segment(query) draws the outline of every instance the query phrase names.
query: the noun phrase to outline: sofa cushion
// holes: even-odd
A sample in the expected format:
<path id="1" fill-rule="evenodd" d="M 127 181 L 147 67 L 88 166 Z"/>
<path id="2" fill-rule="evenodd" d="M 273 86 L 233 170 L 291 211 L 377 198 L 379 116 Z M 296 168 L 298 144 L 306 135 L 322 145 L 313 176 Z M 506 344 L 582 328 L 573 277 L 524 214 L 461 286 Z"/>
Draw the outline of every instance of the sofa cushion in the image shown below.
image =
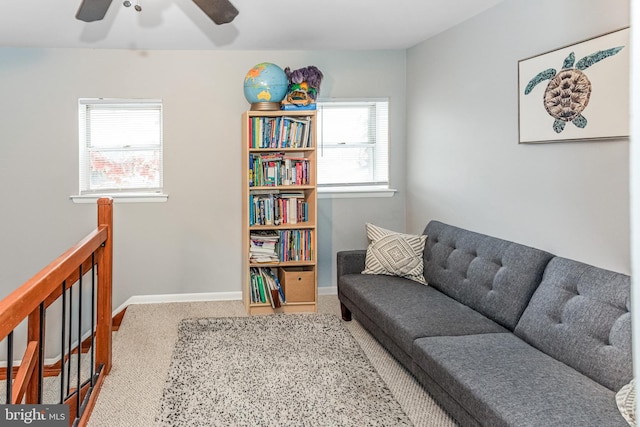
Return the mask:
<path id="1" fill-rule="evenodd" d="M 515 330 L 516 334 L 534 346 L 591 378 L 613 391 L 617 391 L 632 378 L 630 292 L 630 276 L 613 272 L 578 262 L 558 257 L 550 261 L 540 285 L 536 291 Z"/>
<path id="2" fill-rule="evenodd" d="M 401 349 L 410 355 L 416 338 L 428 336 L 508 332 L 506 329 L 487 318 L 434 289 L 411 280 L 392 276 L 376 275 L 348 274 L 340 277 L 339 288 L 341 294 L 347 298 L 371 319 L 375 320 L 380 329 L 393 338 Z"/>
<path id="3" fill-rule="evenodd" d="M 540 280 L 545 267 L 552 255 L 544 251 L 455 227 L 436 221 L 430 221 L 424 232 L 428 237 L 424 252 L 424 266 L 425 278 L 430 285 L 506 327 L 513 330 Z"/>
<path id="4" fill-rule="evenodd" d="M 429 337 L 416 340 L 414 347 L 414 362 L 468 411 L 482 425 L 494 427 L 510 426 L 515 427 L 628 427 L 616 406 L 615 393 L 569 367 L 536 349 L 512 334 L 484 334 L 453 337 Z"/>
<path id="5" fill-rule="evenodd" d="M 367 223 L 366 226 L 367 236 L 370 242 L 367 249 L 365 263 L 365 268 L 361 273 L 366 274 L 382 274 L 403 277 L 425 284 L 423 269 L 423 253 L 426 239 L 424 235 L 419 236 L 400 233 L 389 230 Z"/>

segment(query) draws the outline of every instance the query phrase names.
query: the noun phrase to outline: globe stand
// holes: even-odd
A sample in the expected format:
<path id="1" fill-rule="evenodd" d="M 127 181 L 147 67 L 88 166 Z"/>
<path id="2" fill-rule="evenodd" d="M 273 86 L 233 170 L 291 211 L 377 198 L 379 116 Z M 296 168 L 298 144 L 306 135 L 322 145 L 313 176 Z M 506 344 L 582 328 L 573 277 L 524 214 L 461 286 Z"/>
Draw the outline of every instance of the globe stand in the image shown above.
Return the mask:
<path id="1" fill-rule="evenodd" d="M 273 111 L 280 110 L 280 103 L 278 102 L 255 102 L 257 103 L 252 103 L 251 106 L 250 110 L 253 111 Z"/>

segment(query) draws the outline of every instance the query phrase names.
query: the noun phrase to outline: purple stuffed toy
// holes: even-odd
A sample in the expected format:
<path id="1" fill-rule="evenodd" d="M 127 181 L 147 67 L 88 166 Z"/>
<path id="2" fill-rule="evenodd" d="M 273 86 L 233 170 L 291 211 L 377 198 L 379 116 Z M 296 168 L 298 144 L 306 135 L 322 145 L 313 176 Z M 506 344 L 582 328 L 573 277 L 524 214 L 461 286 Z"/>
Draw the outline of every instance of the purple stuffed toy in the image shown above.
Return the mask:
<path id="1" fill-rule="evenodd" d="M 315 102 L 323 77 L 322 73 L 316 66 L 310 66 L 292 71 L 287 66 L 284 71 L 289 81 L 289 90 L 284 102 L 301 105 L 306 105 Z"/>

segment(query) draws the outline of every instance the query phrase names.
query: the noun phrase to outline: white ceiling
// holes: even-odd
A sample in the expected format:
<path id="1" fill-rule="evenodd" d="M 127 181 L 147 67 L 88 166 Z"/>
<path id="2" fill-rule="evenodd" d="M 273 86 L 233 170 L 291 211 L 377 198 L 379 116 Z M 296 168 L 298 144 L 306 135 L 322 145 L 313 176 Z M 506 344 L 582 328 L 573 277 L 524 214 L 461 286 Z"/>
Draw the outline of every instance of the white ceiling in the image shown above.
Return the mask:
<path id="1" fill-rule="evenodd" d="M 142 12 L 123 6 L 122 0 L 113 0 L 104 20 L 87 24 L 74 18 L 81 0 L 0 0 L 0 47 L 65 47 L 136 49 L 174 49 L 287 50 L 350 49 L 402 49 L 410 47 L 495 5 L 503 0 L 316 0 L 231 0 L 240 13 L 232 23 L 217 26 L 190 0 L 130 0 L 133 5 L 140 3 Z"/>

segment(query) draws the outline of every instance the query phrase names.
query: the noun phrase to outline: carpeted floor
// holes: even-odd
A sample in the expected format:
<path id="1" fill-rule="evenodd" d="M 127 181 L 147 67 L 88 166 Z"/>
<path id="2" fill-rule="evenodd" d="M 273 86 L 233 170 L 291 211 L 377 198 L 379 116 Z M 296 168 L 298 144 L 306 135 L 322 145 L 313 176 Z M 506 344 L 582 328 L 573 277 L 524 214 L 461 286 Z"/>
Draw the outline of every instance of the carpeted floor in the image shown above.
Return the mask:
<path id="1" fill-rule="evenodd" d="M 129 306 L 119 331 L 114 335 L 113 350 L 113 367 L 103 386 L 89 423 L 89 427 L 141 427 L 154 426 L 156 416 L 159 412 L 163 391 L 169 370 L 180 321 L 187 318 L 204 317 L 224 317 L 247 316 L 240 301 L 220 302 L 176 303 Z M 406 370 L 402 367 L 354 320 L 345 324 L 407 415 L 415 426 L 434 427 L 452 427 L 456 425 L 433 401 Z M 318 313 L 340 314 L 339 304 L 336 296 L 320 296 Z"/>

